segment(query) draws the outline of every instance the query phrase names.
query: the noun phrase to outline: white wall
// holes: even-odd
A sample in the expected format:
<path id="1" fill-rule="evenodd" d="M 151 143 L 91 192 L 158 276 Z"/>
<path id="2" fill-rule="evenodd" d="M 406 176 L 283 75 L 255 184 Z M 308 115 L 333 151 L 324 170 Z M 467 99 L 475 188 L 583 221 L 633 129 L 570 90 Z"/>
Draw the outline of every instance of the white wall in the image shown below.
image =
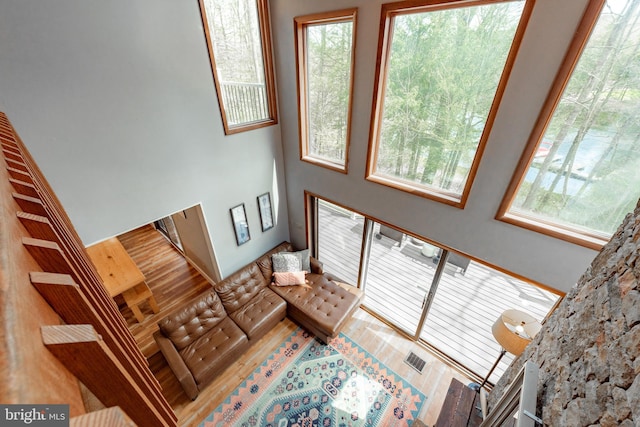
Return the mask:
<path id="1" fill-rule="evenodd" d="M 308 190 L 351 208 L 401 227 L 543 284 L 566 291 L 574 284 L 597 252 L 495 220 L 495 216 L 550 86 L 588 0 L 537 0 L 531 19 L 466 206 L 463 210 L 365 181 L 365 173 L 381 4 L 387 0 L 327 0 L 320 2 L 293 0 L 272 0 L 271 5 L 283 140 L 288 192 L 291 239 L 296 246 L 306 245 L 305 234 L 303 192 Z M 299 160 L 297 117 L 297 100 L 293 17 L 324 11 L 336 10 L 358 6 L 356 67 L 349 175 L 340 174 Z"/>
<path id="2" fill-rule="evenodd" d="M 230 136 L 224 135 L 197 1 L 156 0 L 112 1 L 80 0 L 3 0 L 0 4 L 0 110 L 7 114 L 57 194 L 85 244 L 90 244 L 201 202 L 223 276 L 228 274 L 289 237 L 283 164 L 279 125 Z M 246 205 L 252 240 L 241 247 L 236 245 L 228 209 L 243 201 Z M 265 233 L 261 232 L 256 196 L 271 190 L 278 225 Z"/>

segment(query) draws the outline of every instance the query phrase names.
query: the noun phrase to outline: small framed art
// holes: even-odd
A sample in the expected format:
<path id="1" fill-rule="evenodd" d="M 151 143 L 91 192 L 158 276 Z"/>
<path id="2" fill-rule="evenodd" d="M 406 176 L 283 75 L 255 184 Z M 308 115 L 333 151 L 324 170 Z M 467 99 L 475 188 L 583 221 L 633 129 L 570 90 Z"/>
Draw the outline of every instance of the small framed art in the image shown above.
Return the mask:
<path id="1" fill-rule="evenodd" d="M 273 213 L 269 191 L 261 195 L 257 197 L 258 202 L 258 206 L 261 220 L 262 230 L 263 232 L 274 227 Z"/>
<path id="2" fill-rule="evenodd" d="M 250 236 L 248 223 L 244 203 L 243 203 L 230 209 L 230 211 L 236 239 L 238 246 L 243 244 L 250 240 Z"/>

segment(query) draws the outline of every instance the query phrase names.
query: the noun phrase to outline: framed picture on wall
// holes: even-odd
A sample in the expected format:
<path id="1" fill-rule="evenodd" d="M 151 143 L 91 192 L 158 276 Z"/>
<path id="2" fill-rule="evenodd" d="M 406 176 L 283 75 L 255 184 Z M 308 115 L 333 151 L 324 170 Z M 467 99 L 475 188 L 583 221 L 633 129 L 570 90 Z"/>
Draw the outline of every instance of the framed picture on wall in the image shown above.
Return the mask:
<path id="1" fill-rule="evenodd" d="M 243 203 L 230 209 L 231 216 L 237 242 L 238 246 L 243 244 L 250 240 L 250 236 L 248 223 L 244 203 Z"/>
<path id="2" fill-rule="evenodd" d="M 258 196 L 258 206 L 261 220 L 262 230 L 263 232 L 274 227 L 273 214 L 270 196 L 270 192 L 268 192 Z"/>

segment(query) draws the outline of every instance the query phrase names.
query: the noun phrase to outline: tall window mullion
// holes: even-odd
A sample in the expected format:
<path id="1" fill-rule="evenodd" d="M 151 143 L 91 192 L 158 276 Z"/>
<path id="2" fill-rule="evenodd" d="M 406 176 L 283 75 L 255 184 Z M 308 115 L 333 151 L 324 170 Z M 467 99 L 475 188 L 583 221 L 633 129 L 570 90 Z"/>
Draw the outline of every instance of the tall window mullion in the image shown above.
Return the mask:
<path id="1" fill-rule="evenodd" d="M 351 121 L 351 109 L 354 67 L 356 23 L 357 9 L 350 9 L 340 11 L 304 16 L 295 18 L 296 38 L 296 54 L 298 73 L 299 115 L 300 148 L 302 160 L 345 173 L 347 172 Z"/>
<path id="2" fill-rule="evenodd" d="M 374 235 L 374 223 L 371 219 L 365 218 L 364 229 L 362 239 L 362 245 L 361 250 L 359 271 L 358 278 L 358 282 L 357 284 L 363 291 L 366 285 L 368 266 L 373 237 Z"/>

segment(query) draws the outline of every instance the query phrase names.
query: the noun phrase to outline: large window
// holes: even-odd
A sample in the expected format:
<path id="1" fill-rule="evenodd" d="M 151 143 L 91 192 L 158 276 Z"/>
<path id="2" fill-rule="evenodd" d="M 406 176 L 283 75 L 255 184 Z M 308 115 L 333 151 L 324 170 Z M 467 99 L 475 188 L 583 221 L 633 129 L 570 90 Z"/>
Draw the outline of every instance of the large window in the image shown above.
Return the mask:
<path id="1" fill-rule="evenodd" d="M 365 291 L 364 308 L 384 319 L 416 340 L 425 342 L 465 368 L 479 379 L 486 377 L 500 352 L 500 346 L 492 335 L 492 325 L 506 309 L 519 309 L 542 321 L 559 300 L 558 295 L 503 271 L 442 247 L 397 228 L 343 207 L 307 194 L 307 207 L 311 222 L 309 229 L 312 233 L 311 241 L 314 254 L 323 264 L 325 270 L 341 280 L 360 287 Z M 512 355 L 506 355 L 488 380 L 494 384 L 513 359 Z"/>
<path id="2" fill-rule="evenodd" d="M 326 13 L 295 18 L 296 32 L 296 53 L 298 72 L 298 87 L 300 103 L 299 120 L 301 152 L 301 159 L 341 171 L 346 172 L 350 132 L 351 106 L 351 98 L 353 78 L 353 64 L 356 16 L 356 9 Z"/>
<path id="3" fill-rule="evenodd" d="M 532 2 L 516 1 L 502 2 L 470 1 L 429 3 L 424 6 L 416 6 L 416 1 L 384 4 L 382 8 L 382 30 L 380 36 L 374 110 L 367 175 L 367 179 L 457 206 L 464 206 L 514 58 L 516 49 L 531 11 Z"/>
<path id="4" fill-rule="evenodd" d="M 586 45 L 584 38 L 576 40 L 569 52 L 545 108 L 531 137 L 529 157 L 516 173 L 518 180 L 510 190 L 499 215 L 506 220 L 597 249 L 609 239 L 627 213 L 633 210 L 640 195 L 640 73 L 640 3 L 636 0 L 610 0 L 602 7 L 602 1 L 591 2 L 579 34 L 588 34 L 597 17 L 597 22 Z"/>
<path id="5" fill-rule="evenodd" d="M 277 123 L 268 9 L 267 0 L 199 0 L 208 48 L 225 131 L 229 134 L 271 125 Z"/>

